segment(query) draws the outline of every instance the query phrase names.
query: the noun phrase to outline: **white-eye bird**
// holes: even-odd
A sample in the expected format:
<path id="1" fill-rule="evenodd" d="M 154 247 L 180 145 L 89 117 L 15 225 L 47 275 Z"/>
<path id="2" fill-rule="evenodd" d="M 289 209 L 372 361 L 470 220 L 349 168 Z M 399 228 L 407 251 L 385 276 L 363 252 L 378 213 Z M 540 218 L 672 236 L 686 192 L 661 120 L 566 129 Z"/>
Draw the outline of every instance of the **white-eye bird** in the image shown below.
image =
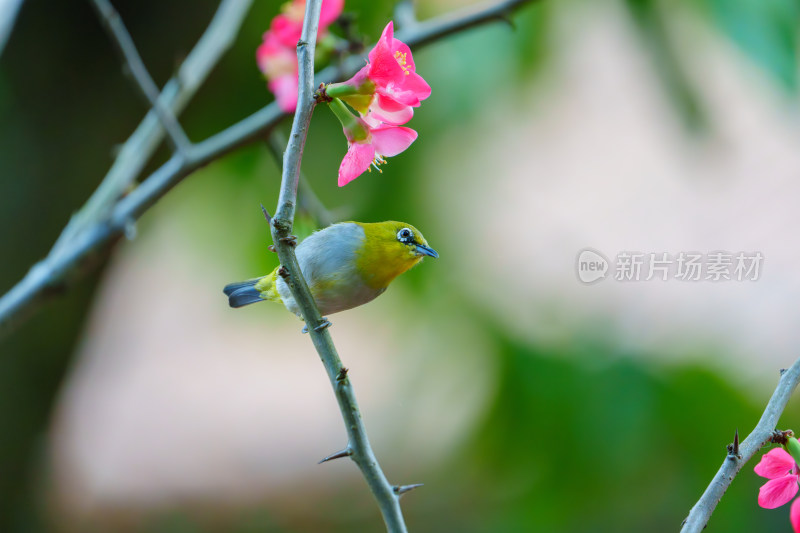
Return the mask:
<path id="1" fill-rule="evenodd" d="M 426 256 L 437 258 L 439 254 L 428 246 L 427 242 L 418 230 L 409 224 L 394 221 L 375 223 L 347 222 L 334 224 L 314 233 L 302 241 L 296 248 L 296 257 L 321 314 L 325 315 L 349 309 L 369 302 L 384 292 L 392 280 L 418 263 Z M 287 284 L 279 274 L 277 266 L 272 272 L 262 277 L 227 285 L 223 291 L 229 298 L 230 306 L 236 308 L 260 301 L 282 302 L 289 311 L 302 316 Z"/>

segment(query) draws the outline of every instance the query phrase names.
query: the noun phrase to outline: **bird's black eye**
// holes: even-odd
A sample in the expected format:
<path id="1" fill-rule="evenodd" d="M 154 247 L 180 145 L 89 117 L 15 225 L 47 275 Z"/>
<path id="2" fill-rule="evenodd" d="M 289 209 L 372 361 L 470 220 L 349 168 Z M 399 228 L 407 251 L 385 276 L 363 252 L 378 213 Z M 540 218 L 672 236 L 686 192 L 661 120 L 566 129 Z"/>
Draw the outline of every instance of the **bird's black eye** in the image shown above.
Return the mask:
<path id="1" fill-rule="evenodd" d="M 408 228 L 404 228 L 397 232 L 397 238 L 399 242 L 406 243 L 412 243 L 414 240 L 414 235 L 412 231 Z"/>

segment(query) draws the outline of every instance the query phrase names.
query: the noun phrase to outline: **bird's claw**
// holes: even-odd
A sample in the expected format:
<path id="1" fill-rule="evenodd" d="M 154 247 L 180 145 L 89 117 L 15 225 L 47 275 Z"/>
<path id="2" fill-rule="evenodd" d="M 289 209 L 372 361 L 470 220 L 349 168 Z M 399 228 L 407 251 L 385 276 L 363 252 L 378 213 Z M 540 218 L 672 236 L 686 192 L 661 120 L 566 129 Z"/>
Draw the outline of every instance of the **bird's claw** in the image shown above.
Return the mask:
<path id="1" fill-rule="evenodd" d="M 314 330 L 318 332 L 323 330 L 328 327 L 332 326 L 332 324 L 327 318 L 323 317 L 322 320 L 323 320 L 319 325 L 314 328 Z"/>
<path id="2" fill-rule="evenodd" d="M 323 320 L 319 325 L 314 328 L 314 331 L 318 332 L 328 327 L 332 326 L 332 324 L 327 318 L 323 317 L 322 320 Z M 302 328 L 301 333 L 305 334 L 309 332 L 308 326 L 307 324 Z"/>

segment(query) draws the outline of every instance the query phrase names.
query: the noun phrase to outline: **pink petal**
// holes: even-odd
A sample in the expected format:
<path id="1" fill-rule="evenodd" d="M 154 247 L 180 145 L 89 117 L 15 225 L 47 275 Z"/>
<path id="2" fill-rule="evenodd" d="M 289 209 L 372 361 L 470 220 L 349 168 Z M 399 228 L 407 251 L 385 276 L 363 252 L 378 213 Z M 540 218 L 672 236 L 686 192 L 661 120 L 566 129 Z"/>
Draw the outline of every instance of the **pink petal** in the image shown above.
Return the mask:
<path id="1" fill-rule="evenodd" d="M 416 131 L 406 127 L 390 126 L 375 128 L 371 131 L 372 137 L 372 142 L 374 146 L 375 152 L 383 156 L 390 157 L 397 155 L 407 149 L 416 139 L 418 135 Z"/>
<path id="2" fill-rule="evenodd" d="M 400 103 L 393 99 L 379 93 L 378 94 L 370 107 L 368 116 L 371 116 L 381 122 L 393 125 L 400 125 L 409 121 L 413 116 L 413 109 L 409 106 Z M 371 124 L 377 126 L 380 124 Z"/>
<path id="3" fill-rule="evenodd" d="M 792 503 L 790 510 L 790 521 L 792 525 L 793 529 L 795 533 L 800 533 L 800 497 Z"/>
<path id="4" fill-rule="evenodd" d="M 415 72 L 411 72 L 405 79 L 402 85 L 403 90 L 413 92 L 419 100 L 423 100 L 429 97 L 431 93 L 431 88 L 424 79 Z"/>
<path id="5" fill-rule="evenodd" d="M 377 104 L 371 107 L 370 106 L 369 114 L 379 121 L 391 125 L 401 125 L 406 123 L 413 118 L 413 108 L 409 106 L 402 106 L 396 111 L 388 111 Z"/>
<path id="6" fill-rule="evenodd" d="M 324 33 L 328 26 L 336 20 L 342 12 L 344 4 L 344 0 L 323 0 L 321 7 L 321 12 L 319 26 L 319 33 Z"/>
<path id="7" fill-rule="evenodd" d="M 292 75 L 290 74 L 269 81 L 268 86 L 269 90 L 275 94 L 276 100 L 280 109 L 285 112 L 294 112 L 298 101 L 298 78 L 297 74 Z"/>
<path id="8" fill-rule="evenodd" d="M 270 29 L 275 35 L 282 45 L 293 50 L 295 49 L 298 41 L 300 40 L 302 32 L 302 19 L 298 21 L 291 19 L 285 15 L 279 14 L 271 21 Z"/>
<path id="9" fill-rule="evenodd" d="M 390 22 L 385 29 L 381 37 L 369 54 L 370 70 L 369 78 L 379 86 L 383 86 L 392 82 L 400 84 L 405 76 L 405 72 L 399 64 L 394 56 L 394 52 L 391 47 L 392 22 Z"/>
<path id="10" fill-rule="evenodd" d="M 758 503 L 762 508 L 773 509 L 788 503 L 796 494 L 798 491 L 797 475 L 789 475 L 784 477 L 770 480 L 759 489 Z"/>
<path id="11" fill-rule="evenodd" d="M 376 43 L 375 47 L 369 52 L 368 57 L 369 62 L 375 62 L 375 55 L 380 47 L 381 51 L 391 51 L 390 47 L 390 43 L 387 38 L 386 34 L 388 29 L 392 22 L 390 22 L 383 31 L 381 36 Z"/>
<path id="12" fill-rule="evenodd" d="M 391 49 L 394 40 L 393 31 L 393 21 L 389 21 L 382 32 L 380 39 L 379 37 L 379 42 L 384 42 Z"/>
<path id="13" fill-rule="evenodd" d="M 775 448 L 763 456 L 758 464 L 754 468 L 755 473 L 762 477 L 773 479 L 779 478 L 785 476 L 790 473 L 795 466 L 795 462 L 791 455 L 782 448 Z"/>
<path id="14" fill-rule="evenodd" d="M 375 156 L 375 149 L 371 144 L 365 143 L 353 143 L 349 146 L 347 154 L 344 157 L 339 169 L 338 178 L 338 186 L 341 187 L 347 184 L 359 176 L 368 169 Z"/>
<path id="15" fill-rule="evenodd" d="M 385 92 L 381 91 L 383 92 L 377 93 L 376 104 L 382 109 L 387 112 L 395 112 L 400 111 L 407 107 L 407 104 L 399 102 L 390 96 L 385 94 Z"/>
<path id="16" fill-rule="evenodd" d="M 257 49 L 256 55 L 257 61 L 260 65 L 264 61 L 268 61 L 272 56 L 279 55 L 284 47 L 282 45 L 278 40 L 274 33 L 270 31 L 268 31 L 263 34 L 262 43 Z"/>
<path id="17" fill-rule="evenodd" d="M 397 102 L 398 106 L 408 106 L 419 107 L 420 103 L 419 98 L 411 91 L 406 91 L 402 90 L 401 85 L 390 83 L 383 87 L 376 87 L 376 93 L 380 94 Z"/>

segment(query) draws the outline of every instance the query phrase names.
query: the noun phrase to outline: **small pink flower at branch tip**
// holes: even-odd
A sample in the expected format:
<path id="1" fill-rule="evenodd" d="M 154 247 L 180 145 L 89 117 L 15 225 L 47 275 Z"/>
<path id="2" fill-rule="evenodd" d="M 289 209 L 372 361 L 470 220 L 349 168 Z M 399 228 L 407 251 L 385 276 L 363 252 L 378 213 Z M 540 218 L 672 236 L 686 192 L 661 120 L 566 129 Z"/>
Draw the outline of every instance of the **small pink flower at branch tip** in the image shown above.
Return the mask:
<path id="1" fill-rule="evenodd" d="M 769 479 L 759 490 L 758 503 L 762 508 L 773 509 L 788 503 L 797 493 L 799 488 L 798 483 L 799 478 L 797 465 L 791 455 L 782 448 L 775 448 L 763 456 L 754 469 L 755 473 L 762 477 Z M 796 526 L 795 531 L 800 531 Z M 797 513 L 800 514 L 800 508 Z"/>
<path id="2" fill-rule="evenodd" d="M 386 163 L 385 157 L 392 157 L 406 150 L 417 139 L 417 132 L 409 128 L 381 123 L 368 115 L 363 118 L 352 117 L 356 122 L 352 128 L 343 128 L 348 141 L 348 150 L 341 163 L 338 175 L 338 185 L 342 187 L 373 167 L 381 172 L 380 165 Z"/>
<path id="3" fill-rule="evenodd" d="M 305 0 L 293 0 L 283 5 L 282 12 L 273 19 L 268 30 L 263 36 L 263 41 L 256 51 L 256 58 L 259 68 L 268 81 L 268 88 L 275 94 L 278 105 L 285 112 L 294 112 L 298 97 L 298 64 L 296 46 L 301 37 L 305 6 Z M 323 0 L 321 8 L 320 21 L 318 29 L 318 40 L 326 35 L 328 26 L 338 18 L 344 6 L 344 0 Z"/>
<path id="4" fill-rule="evenodd" d="M 389 21 L 380 38 L 368 56 L 369 62 L 348 81 L 330 86 L 330 96 L 339 97 L 363 115 L 368 113 L 388 124 L 400 125 L 407 122 L 413 117 L 413 107 L 419 107 L 421 101 L 429 97 L 432 89 L 417 72 L 410 48 L 403 42 L 394 38 L 393 22 Z M 349 88 L 350 94 L 337 95 L 335 91 Z"/>

